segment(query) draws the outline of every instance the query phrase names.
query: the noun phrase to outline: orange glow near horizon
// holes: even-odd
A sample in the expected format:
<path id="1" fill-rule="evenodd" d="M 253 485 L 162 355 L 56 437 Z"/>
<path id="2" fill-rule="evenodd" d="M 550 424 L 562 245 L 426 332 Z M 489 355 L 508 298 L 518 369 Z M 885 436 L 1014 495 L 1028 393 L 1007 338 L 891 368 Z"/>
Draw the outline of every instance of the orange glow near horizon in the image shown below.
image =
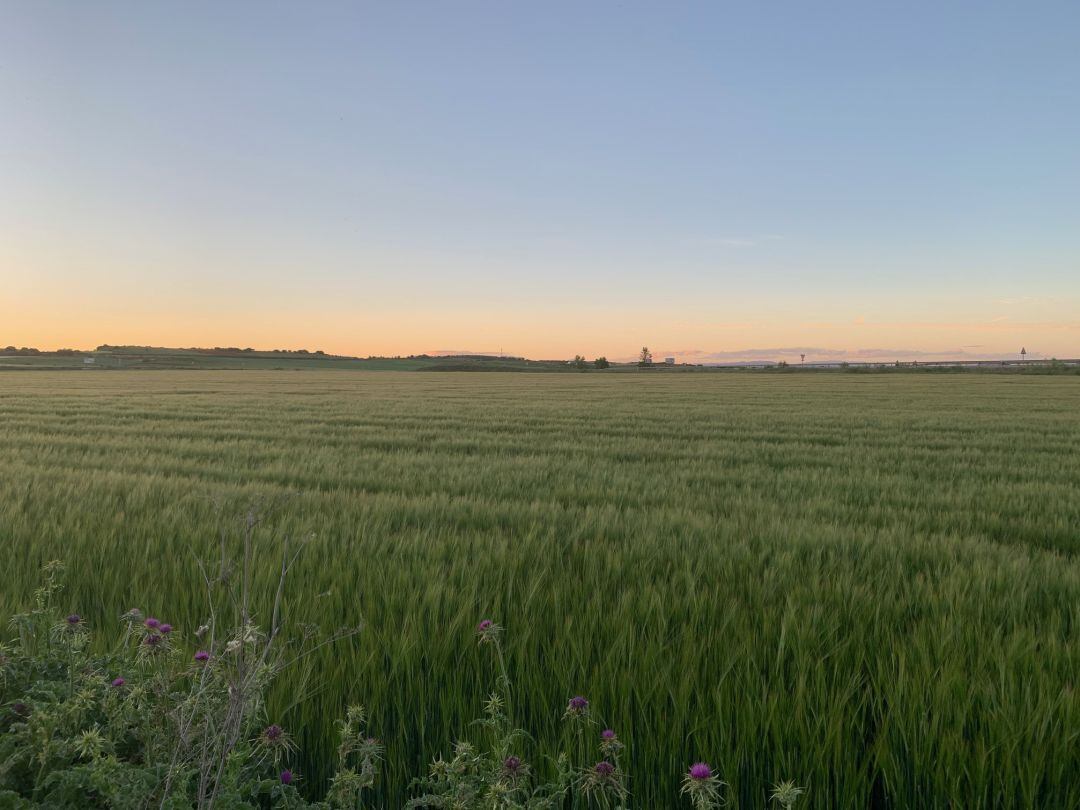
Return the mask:
<path id="1" fill-rule="evenodd" d="M 872 312 L 849 301 L 825 301 L 799 312 L 793 307 L 754 307 L 751 300 L 736 300 L 713 311 L 697 302 L 654 299 L 650 305 L 637 300 L 500 302 L 437 301 L 415 294 L 387 295 L 385 300 L 328 299 L 321 290 L 317 295 L 250 294 L 211 288 L 172 295 L 130 279 L 118 284 L 93 275 L 63 283 L 41 284 L 26 275 L 5 277 L 0 301 L 1 345 L 88 349 L 101 344 L 182 347 L 318 348 L 332 354 L 389 356 L 440 352 L 503 353 L 539 359 L 564 358 L 579 354 L 629 360 L 645 344 L 658 355 L 673 355 L 688 363 L 778 357 L 805 352 L 809 359 L 840 357 L 888 360 L 922 356 L 1013 357 L 1024 345 L 1032 357 L 1080 357 L 1080 322 L 1046 316 L 1043 303 L 989 301 L 965 318 L 946 317 L 947 302 L 916 307 L 902 301 L 903 310 Z"/>

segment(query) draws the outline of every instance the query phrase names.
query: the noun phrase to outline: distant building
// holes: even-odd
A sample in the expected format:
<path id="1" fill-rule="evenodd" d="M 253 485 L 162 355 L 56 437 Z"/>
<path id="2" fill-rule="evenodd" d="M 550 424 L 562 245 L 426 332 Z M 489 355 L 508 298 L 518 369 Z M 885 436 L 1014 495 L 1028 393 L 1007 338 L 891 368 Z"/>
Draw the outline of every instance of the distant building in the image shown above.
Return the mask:
<path id="1" fill-rule="evenodd" d="M 86 365 L 90 365 L 95 364 L 96 360 L 96 358 L 92 357 L 85 357 L 83 361 L 85 366 Z"/>
<path id="2" fill-rule="evenodd" d="M 665 357 L 663 362 L 667 365 L 674 365 L 675 363 L 675 358 L 673 357 Z"/>

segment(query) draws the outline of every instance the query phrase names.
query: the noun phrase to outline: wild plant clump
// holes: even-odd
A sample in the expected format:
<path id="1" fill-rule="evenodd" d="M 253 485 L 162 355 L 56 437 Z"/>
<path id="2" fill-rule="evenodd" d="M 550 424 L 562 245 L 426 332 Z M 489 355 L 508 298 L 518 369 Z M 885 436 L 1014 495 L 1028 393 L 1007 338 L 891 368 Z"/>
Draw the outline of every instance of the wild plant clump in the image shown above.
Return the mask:
<path id="1" fill-rule="evenodd" d="M 278 647 L 280 597 L 275 604 L 269 629 L 258 628 L 244 596 L 239 597 L 238 628 L 222 631 L 214 608 L 207 622 L 190 632 L 134 608 L 120 616 L 116 642 L 106 653 L 92 652 L 90 625 L 78 613 L 65 616 L 54 605 L 64 566 L 54 561 L 45 568 L 45 584 L 37 590 L 32 610 L 12 617 L 15 639 L 0 648 L 0 809 L 59 808 L 358 808 L 375 807 L 373 795 L 383 754 L 383 744 L 368 732 L 365 710 L 352 706 L 338 723 L 337 769 L 320 801 L 301 794 L 296 744 L 288 729 L 268 716 L 265 697 L 272 681 L 289 662 Z M 516 726 L 500 626 L 485 619 L 475 633 L 497 667 L 496 688 L 485 703 L 476 740 L 460 740 L 413 783 L 414 797 L 407 807 L 464 810 L 551 810 L 592 807 L 616 810 L 630 807 L 629 779 L 623 767 L 625 746 L 614 730 L 598 724 L 587 697 L 571 696 L 563 713 L 570 748 L 549 760 L 529 762 L 525 751 L 538 748 L 526 732 Z M 725 785 L 706 763 L 695 763 L 686 773 L 683 790 L 695 810 L 721 807 Z M 788 810 L 803 789 L 787 782 L 775 788 L 772 798 Z M 282 565 L 282 582 L 290 561 L 287 553 Z"/>
<path id="2" fill-rule="evenodd" d="M 575 729 L 578 743 L 575 753 L 561 752 L 546 769 L 535 767 L 523 759 L 523 750 L 531 741 L 528 734 L 515 726 L 512 717 L 511 683 L 507 673 L 501 640 L 503 629 L 488 618 L 476 626 L 479 645 L 490 647 L 498 669 L 497 688 L 484 703 L 484 716 L 475 723 L 483 730 L 483 744 L 478 746 L 468 741 L 456 742 L 449 760 L 439 757 L 431 765 L 428 776 L 415 782 L 425 793 L 409 802 L 408 808 L 502 808 L 518 810 L 553 810 L 567 806 L 613 808 L 625 807 L 629 794 L 618 756 L 622 748 L 613 730 L 607 729 L 593 735 L 595 723 L 588 715 L 588 700 L 581 696 L 571 697 L 563 718 Z M 589 761 L 588 747 L 583 744 L 587 733 L 594 738 L 599 758 Z M 539 776 L 545 769 L 552 775 L 546 780 Z"/>
<path id="3" fill-rule="evenodd" d="M 373 785 L 378 749 L 363 741 L 363 710 L 353 708 L 340 726 L 339 770 L 325 801 L 312 806 L 300 796 L 290 764 L 297 750 L 287 729 L 267 719 L 265 698 L 269 685 L 284 663 L 275 646 L 278 624 L 263 632 L 251 620 L 223 633 L 212 618 L 191 633 L 134 608 L 121 615 L 117 642 L 105 653 L 92 652 L 90 626 L 80 615 L 61 616 L 54 604 L 64 566 L 55 561 L 45 568 L 45 584 L 37 590 L 33 609 L 12 618 L 15 640 L 0 649 L 0 808 L 360 807 L 361 793 Z"/>

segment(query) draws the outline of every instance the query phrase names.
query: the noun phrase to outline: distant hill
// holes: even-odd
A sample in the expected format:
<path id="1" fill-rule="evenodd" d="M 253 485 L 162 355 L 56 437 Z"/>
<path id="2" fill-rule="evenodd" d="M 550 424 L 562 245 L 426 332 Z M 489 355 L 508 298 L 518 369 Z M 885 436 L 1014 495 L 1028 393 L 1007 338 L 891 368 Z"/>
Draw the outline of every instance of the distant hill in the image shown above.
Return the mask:
<path id="1" fill-rule="evenodd" d="M 0 349 L 0 369 L 78 369 L 91 370 L 130 369 L 243 369 L 284 370 L 327 369 L 425 371 L 565 371 L 570 369 L 564 360 L 529 360 L 517 357 L 474 355 L 446 356 L 416 355 L 400 357 L 358 357 L 327 354 L 321 350 L 293 349 L 262 350 L 236 347 L 180 348 L 103 344 L 92 350 L 64 349 L 52 352 L 26 347 Z"/>

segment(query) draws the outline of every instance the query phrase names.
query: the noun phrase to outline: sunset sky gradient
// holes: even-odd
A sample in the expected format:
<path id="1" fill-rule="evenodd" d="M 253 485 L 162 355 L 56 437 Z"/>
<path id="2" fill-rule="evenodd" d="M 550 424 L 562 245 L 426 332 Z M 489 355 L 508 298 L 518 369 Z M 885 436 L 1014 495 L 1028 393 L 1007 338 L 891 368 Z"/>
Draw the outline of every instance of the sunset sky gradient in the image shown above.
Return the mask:
<path id="1" fill-rule="evenodd" d="M 689 360 L 861 357 L 1013 357 L 1024 345 L 1033 356 L 1080 356 L 1080 2 L 950 3 L 505 3 L 8 3 L 0 21 L 0 344 L 89 348 L 99 343 L 298 347 L 361 355 L 453 350 L 558 358 L 578 353 L 627 359 L 642 345 Z"/>

